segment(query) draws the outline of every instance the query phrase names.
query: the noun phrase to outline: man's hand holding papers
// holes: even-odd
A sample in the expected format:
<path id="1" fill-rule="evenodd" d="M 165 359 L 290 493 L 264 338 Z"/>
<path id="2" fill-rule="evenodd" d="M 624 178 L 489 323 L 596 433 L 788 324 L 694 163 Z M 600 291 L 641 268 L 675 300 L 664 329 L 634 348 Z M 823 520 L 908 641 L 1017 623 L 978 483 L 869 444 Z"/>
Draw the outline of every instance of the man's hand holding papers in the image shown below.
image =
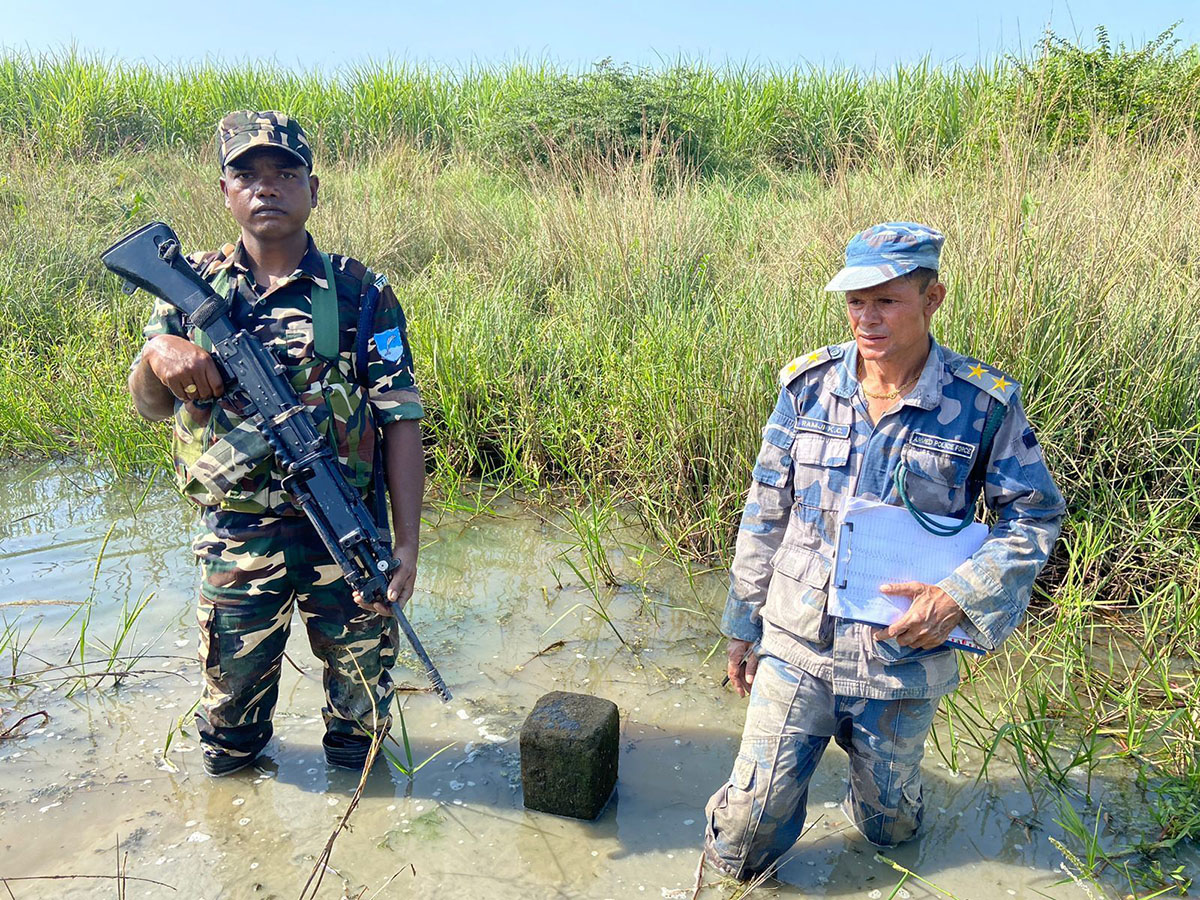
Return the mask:
<path id="1" fill-rule="evenodd" d="M 962 622 L 965 616 L 962 610 L 946 592 L 936 586 L 917 582 L 906 582 L 897 584 L 882 584 L 879 589 L 883 594 L 908 598 L 911 602 L 909 609 L 892 625 L 874 631 L 875 640 L 893 639 L 901 646 L 919 649 L 934 649 L 945 643 L 956 626 Z"/>

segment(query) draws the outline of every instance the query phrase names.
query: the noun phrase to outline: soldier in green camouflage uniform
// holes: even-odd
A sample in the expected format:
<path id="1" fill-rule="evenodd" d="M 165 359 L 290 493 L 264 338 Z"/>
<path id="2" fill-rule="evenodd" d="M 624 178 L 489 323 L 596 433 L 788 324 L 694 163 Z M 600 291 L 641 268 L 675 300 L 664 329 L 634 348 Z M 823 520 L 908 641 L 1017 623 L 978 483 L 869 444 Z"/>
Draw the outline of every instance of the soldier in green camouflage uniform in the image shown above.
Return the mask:
<path id="1" fill-rule="evenodd" d="M 168 304 L 158 301 L 145 328 L 147 341 L 132 368 L 128 385 L 140 412 L 150 419 L 173 419 L 174 465 L 181 492 L 201 508 L 206 532 L 192 544 L 202 568 L 199 608 L 204 691 L 197 719 L 207 772 L 222 776 L 250 764 L 270 738 L 280 670 L 295 599 L 314 653 L 324 665 L 326 757 L 333 764 L 362 767 L 373 728 L 388 729 L 396 629 L 385 605 L 365 606 L 351 592 L 305 516 L 292 502 L 269 447 L 237 402 L 226 394 L 206 337 Z M 364 361 L 358 360 L 360 299 L 374 275 L 352 257 L 320 253 L 304 227 L 318 196 L 308 140 L 297 120 L 275 112 L 234 112 L 218 125 L 222 193 L 242 235 L 237 243 L 191 257 L 192 264 L 231 304 L 231 318 L 272 352 L 338 458 L 348 482 L 362 492 L 369 507 L 382 498 L 376 465 L 385 471 L 398 569 L 388 595 L 402 603 L 411 595 L 415 573 L 423 470 L 419 421 L 424 413 L 415 383 L 404 315 L 394 294 L 384 281 Z"/>

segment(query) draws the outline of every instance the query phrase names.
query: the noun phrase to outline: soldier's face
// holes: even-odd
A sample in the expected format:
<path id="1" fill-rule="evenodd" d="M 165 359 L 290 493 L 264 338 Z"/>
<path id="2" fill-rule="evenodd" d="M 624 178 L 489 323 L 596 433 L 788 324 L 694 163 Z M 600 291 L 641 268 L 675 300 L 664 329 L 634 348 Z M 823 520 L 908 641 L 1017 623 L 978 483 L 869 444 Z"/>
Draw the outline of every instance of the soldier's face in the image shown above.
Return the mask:
<path id="1" fill-rule="evenodd" d="M 861 357 L 866 360 L 885 361 L 891 359 L 905 360 L 927 346 L 930 321 L 945 296 L 945 286 L 935 280 L 922 290 L 918 281 L 897 277 L 878 286 L 846 292 L 848 319 Z"/>
<path id="2" fill-rule="evenodd" d="M 284 151 L 266 148 L 246 152 L 225 167 L 220 183 L 227 207 L 244 232 L 262 241 L 274 241 L 286 239 L 303 230 L 310 214 L 317 201 L 318 179 L 310 175 L 305 165 Z"/>

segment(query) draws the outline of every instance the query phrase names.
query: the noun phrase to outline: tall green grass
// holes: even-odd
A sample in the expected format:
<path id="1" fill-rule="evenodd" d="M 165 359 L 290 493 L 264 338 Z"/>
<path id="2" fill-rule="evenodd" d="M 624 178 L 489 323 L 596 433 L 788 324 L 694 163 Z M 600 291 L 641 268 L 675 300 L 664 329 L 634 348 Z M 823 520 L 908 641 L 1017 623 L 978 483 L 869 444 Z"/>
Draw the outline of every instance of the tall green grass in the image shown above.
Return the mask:
<path id="1" fill-rule="evenodd" d="M 216 121 L 231 108 L 283 108 L 310 125 L 322 159 L 360 159 L 397 140 L 438 153 L 463 148 L 517 163 L 568 155 L 621 156 L 645 152 L 647 134 L 656 137 L 689 167 L 706 171 L 742 171 L 759 164 L 824 171 L 885 161 L 932 165 L 948 155 L 992 146 L 1015 122 L 1049 151 L 1078 146 L 1095 130 L 1149 140 L 1180 136 L 1196 127 L 1200 64 L 1197 49 L 1178 47 L 1170 29 L 1141 48 L 1113 47 L 1101 28 L 1093 45 L 1074 44 L 1048 34 L 1032 53 L 983 66 L 935 66 L 927 60 L 876 73 L 810 68 L 717 67 L 683 59 L 658 69 L 634 69 L 604 61 L 588 71 L 571 71 L 542 61 L 442 69 L 389 60 L 367 62 L 330 74 L 289 70 L 273 64 L 207 63 L 167 67 L 123 63 L 69 49 L 40 54 L 5 51 L 0 56 L 0 134 L 26 147 L 87 157 L 127 149 L 170 150 L 211 146 Z"/>

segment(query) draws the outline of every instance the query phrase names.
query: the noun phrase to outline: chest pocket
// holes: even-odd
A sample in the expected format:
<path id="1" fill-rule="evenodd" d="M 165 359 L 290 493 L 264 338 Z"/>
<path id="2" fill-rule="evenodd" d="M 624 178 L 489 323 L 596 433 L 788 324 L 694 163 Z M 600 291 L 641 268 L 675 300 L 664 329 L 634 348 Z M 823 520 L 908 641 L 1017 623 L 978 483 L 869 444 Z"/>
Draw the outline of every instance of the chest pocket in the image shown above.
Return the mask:
<path id="1" fill-rule="evenodd" d="M 364 390 L 354 382 L 349 359 L 344 353 L 334 363 L 313 356 L 300 360 L 286 359 L 287 375 L 300 400 L 308 409 L 320 434 L 328 441 L 343 469 L 343 473 L 351 485 L 362 490 L 369 484 L 371 479 L 376 431 L 373 415 Z"/>
<path id="2" fill-rule="evenodd" d="M 901 458 L 908 471 L 906 486 L 909 497 L 915 507 L 924 512 L 961 518 L 967 505 L 966 485 L 973 458 L 956 453 L 914 443 L 910 440 L 902 449 Z"/>
<path id="3" fill-rule="evenodd" d="M 836 535 L 837 522 L 842 496 L 848 486 L 848 464 L 851 447 L 848 427 L 843 426 L 847 433 L 843 436 L 839 431 L 832 434 L 822 434 L 804 430 L 799 431 L 791 449 L 791 455 L 794 462 L 794 538 L 797 543 L 830 558 Z"/>
<path id="4" fill-rule="evenodd" d="M 303 360 L 310 359 L 315 356 L 314 337 L 314 330 L 311 320 L 298 320 L 290 323 L 286 329 L 272 343 L 271 349 L 278 358 L 288 360 L 291 364 L 296 364 Z"/>

